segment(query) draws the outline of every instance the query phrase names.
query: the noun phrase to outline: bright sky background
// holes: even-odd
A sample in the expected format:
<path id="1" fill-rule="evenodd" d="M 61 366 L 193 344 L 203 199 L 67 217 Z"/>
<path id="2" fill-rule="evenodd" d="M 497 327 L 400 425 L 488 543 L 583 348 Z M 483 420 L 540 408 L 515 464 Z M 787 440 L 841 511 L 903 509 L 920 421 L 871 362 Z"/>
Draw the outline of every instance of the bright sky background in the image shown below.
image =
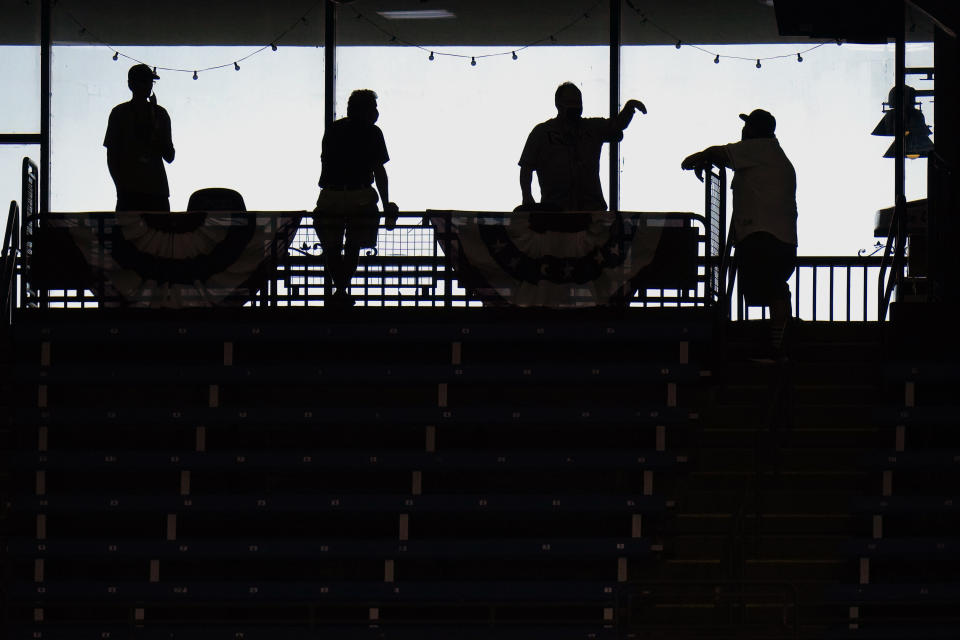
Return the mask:
<path id="1" fill-rule="evenodd" d="M 678 168 L 683 157 L 704 147 L 738 140 L 741 126 L 737 114 L 762 106 L 778 118 L 778 139 L 797 169 L 800 254 L 851 255 L 872 246 L 874 212 L 893 202 L 893 161 L 881 157 L 893 139 L 870 136 L 893 81 L 893 46 L 822 46 L 797 62 L 795 57 L 767 61 L 757 70 L 754 62 L 725 59 L 715 65 L 711 56 L 687 47 L 624 47 L 622 54 L 622 102 L 634 97 L 646 103 L 648 115 L 636 115 L 621 144 L 621 210 L 703 212 L 703 190 L 695 176 Z M 562 81 L 574 81 L 584 92 L 584 116 L 606 116 L 608 55 L 606 47 L 553 47 L 527 48 L 515 62 L 509 55 L 479 60 L 476 67 L 461 59 L 439 57 L 431 63 L 423 51 L 406 47 L 340 48 L 338 67 L 338 111 L 344 115 L 347 94 L 355 88 L 372 88 L 380 95 L 380 122 L 392 160 L 387 166 L 391 196 L 405 212 L 428 209 L 510 210 L 520 202 L 517 160 L 531 127 L 554 116 L 553 91 Z M 193 80 L 190 73 L 161 72 L 154 91 L 171 116 L 177 160 L 167 167 L 173 210 L 183 210 L 192 190 L 216 185 L 238 189 L 250 210 L 312 209 L 317 195 L 323 120 L 323 49 L 281 46 L 277 52 L 266 51 L 233 68 L 208 72 Z M 109 109 L 130 97 L 125 81 L 130 61 L 114 62 L 105 47 L 63 46 L 54 49 L 52 120 L 52 211 L 112 210 L 116 200 L 102 145 Z M 0 80 L 7 89 L 0 110 L 0 131 L 33 133 L 39 129 L 39 54 L 35 47 L 0 47 Z M 205 47 L 122 48 L 127 54 L 157 66 L 199 68 L 231 61 L 249 53 L 251 48 Z M 39 148 L 0 146 L 0 199 L 19 201 L 19 165 L 24 154 L 39 160 Z M 720 53 L 752 58 L 795 53 L 798 45 L 740 45 L 709 48 Z M 907 161 L 908 198 L 925 197 L 926 160 Z M 908 46 L 907 66 L 932 66 L 932 44 Z M 505 48 L 436 49 L 478 55 Z M 908 79 L 916 88 L 933 88 L 917 77 Z M 605 153 L 600 170 L 608 196 Z M 932 105 L 925 103 L 924 113 L 932 126 Z"/>

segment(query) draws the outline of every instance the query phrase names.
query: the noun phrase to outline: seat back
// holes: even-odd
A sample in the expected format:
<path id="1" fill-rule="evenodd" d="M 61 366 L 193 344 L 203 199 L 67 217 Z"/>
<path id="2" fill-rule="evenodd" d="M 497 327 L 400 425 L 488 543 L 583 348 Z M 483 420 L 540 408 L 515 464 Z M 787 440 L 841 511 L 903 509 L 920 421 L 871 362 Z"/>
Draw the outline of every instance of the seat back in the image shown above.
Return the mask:
<path id="1" fill-rule="evenodd" d="M 206 188 L 195 191 L 190 197 L 187 207 L 187 211 L 246 211 L 245 204 L 241 194 L 232 189 L 222 188 Z"/>

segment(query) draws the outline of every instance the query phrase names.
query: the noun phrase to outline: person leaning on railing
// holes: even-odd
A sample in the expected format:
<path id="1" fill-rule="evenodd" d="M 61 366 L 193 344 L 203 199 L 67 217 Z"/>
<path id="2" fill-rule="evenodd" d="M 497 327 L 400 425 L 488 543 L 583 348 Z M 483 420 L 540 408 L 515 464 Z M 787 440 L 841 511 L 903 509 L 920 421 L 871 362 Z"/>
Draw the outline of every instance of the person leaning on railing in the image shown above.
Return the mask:
<path id="1" fill-rule="evenodd" d="M 378 198 L 383 201 L 387 229 L 392 230 L 397 223 L 398 206 L 389 200 L 387 175 L 384 165 L 389 159 L 382 131 L 375 124 L 379 116 L 376 93 L 367 89 L 353 91 L 348 100 L 347 116 L 332 123 L 325 132 L 322 141 L 320 191 L 314 215 L 314 226 L 323 250 L 325 276 L 331 279 L 336 290 L 328 305 L 346 308 L 355 304 L 350 292 L 351 280 L 357 269 L 360 249 L 376 247 L 380 214 L 377 206 Z"/>
<path id="2" fill-rule="evenodd" d="M 797 249 L 796 172 L 775 136 L 776 120 L 769 112 L 758 108 L 748 115 L 739 114 L 744 123 L 740 142 L 709 147 L 682 160 L 681 169 L 695 171 L 698 178 L 712 165 L 731 168 L 736 172 L 732 181 L 733 209 L 731 225 L 731 240 L 735 248 L 740 292 L 750 306 L 769 306 L 771 319 L 771 346 L 776 356 L 781 354 L 787 324 L 792 314 L 790 291 L 787 281 L 795 268 Z"/>

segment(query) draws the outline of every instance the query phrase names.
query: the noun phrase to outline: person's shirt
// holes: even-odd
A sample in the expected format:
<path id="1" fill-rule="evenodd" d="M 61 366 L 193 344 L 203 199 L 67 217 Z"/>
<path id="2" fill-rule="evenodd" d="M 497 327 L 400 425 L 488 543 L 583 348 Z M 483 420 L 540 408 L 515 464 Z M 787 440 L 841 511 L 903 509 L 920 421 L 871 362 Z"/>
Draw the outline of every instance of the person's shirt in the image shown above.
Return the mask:
<path id="1" fill-rule="evenodd" d="M 566 125 L 557 117 L 537 125 L 529 134 L 518 164 L 522 167 L 536 171 L 541 193 L 541 202 L 558 207 L 563 210 L 606 210 L 607 205 L 602 192 L 599 163 L 602 146 L 605 142 L 622 140 L 623 133 L 615 119 L 583 118 L 574 126 Z"/>
<path id="2" fill-rule="evenodd" d="M 733 212 L 732 221 L 735 241 L 758 231 L 768 232 L 784 243 L 797 246 L 796 172 L 776 138 L 754 138 L 722 146 L 730 160 L 728 164 L 735 172 L 731 185 L 733 192 Z"/>
<path id="3" fill-rule="evenodd" d="M 170 117 L 164 108 L 146 101 L 138 102 L 129 101 L 118 105 L 111 111 L 103 144 L 109 150 L 115 154 L 114 177 L 118 192 L 169 196 L 169 189 L 162 156 L 163 149 L 173 148 Z"/>
<path id="4" fill-rule="evenodd" d="M 374 168 L 385 164 L 389 159 L 382 131 L 374 124 L 366 123 L 346 117 L 332 123 L 325 131 L 322 142 L 320 187 L 344 187 L 361 188 L 374 182 Z"/>

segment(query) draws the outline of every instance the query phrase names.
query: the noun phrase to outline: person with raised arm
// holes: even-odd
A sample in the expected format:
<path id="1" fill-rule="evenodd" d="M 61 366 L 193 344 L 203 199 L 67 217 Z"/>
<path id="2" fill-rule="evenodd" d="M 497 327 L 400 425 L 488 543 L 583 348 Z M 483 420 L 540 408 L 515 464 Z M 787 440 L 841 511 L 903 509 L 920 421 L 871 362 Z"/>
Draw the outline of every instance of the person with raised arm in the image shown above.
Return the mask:
<path id="1" fill-rule="evenodd" d="M 621 112 L 614 118 L 583 118 L 582 93 L 574 83 L 565 82 L 555 90 L 556 117 L 536 125 L 528 136 L 519 161 L 522 202 L 521 209 L 539 209 L 545 211 L 604 211 L 608 208 L 602 192 L 599 164 L 603 143 L 621 140 L 636 111 L 647 114 L 646 106 L 638 100 L 628 100 Z M 531 189 L 533 172 L 537 173 L 541 196 L 539 206 L 534 200 Z"/>

